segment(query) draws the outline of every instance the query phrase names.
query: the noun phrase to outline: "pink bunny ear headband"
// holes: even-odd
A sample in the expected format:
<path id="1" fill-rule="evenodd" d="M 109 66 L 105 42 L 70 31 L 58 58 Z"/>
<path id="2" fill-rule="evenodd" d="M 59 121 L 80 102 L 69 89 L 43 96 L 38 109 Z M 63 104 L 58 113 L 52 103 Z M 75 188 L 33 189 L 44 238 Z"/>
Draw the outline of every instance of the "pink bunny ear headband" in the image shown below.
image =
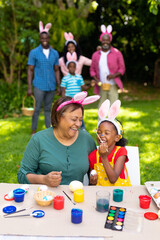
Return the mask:
<path id="1" fill-rule="evenodd" d="M 76 40 L 75 42 L 74 37 L 72 33 L 70 31 L 69 33 L 65 32 L 64 35 L 66 41 L 65 44 L 66 45 L 69 43 L 67 42 L 72 42 L 76 45 L 77 45 Z"/>
<path id="2" fill-rule="evenodd" d="M 69 52 L 67 52 L 66 56 L 67 60 L 66 65 L 68 68 L 68 64 L 71 62 L 75 62 L 73 63 L 77 64 L 77 56 L 76 52 L 73 52 L 72 54 Z"/>
<path id="3" fill-rule="evenodd" d="M 51 28 L 52 24 L 51 23 L 47 23 L 45 26 L 45 28 L 43 28 L 43 24 L 41 20 L 39 23 L 39 29 L 40 33 L 44 32 L 49 33 L 49 29 Z"/>
<path id="4" fill-rule="evenodd" d="M 116 120 L 115 119 L 118 114 L 120 110 L 121 101 L 120 100 L 116 100 L 111 106 L 110 108 L 110 102 L 108 99 L 104 101 L 101 105 L 98 111 L 98 115 L 100 119 L 99 123 L 98 121 L 97 130 L 99 126 L 102 122 L 107 121 L 111 122 L 116 128 L 118 133 L 118 134 L 122 136 L 123 132 L 123 128 L 121 124 Z M 106 117 L 108 113 L 108 118 L 106 118 Z"/>
<path id="5" fill-rule="evenodd" d="M 59 110 L 66 105 L 73 103 L 77 103 L 83 106 L 83 105 L 87 105 L 92 103 L 98 100 L 100 97 L 99 95 L 95 95 L 87 97 L 86 97 L 88 93 L 85 91 L 81 91 L 83 92 L 78 93 L 73 96 L 72 100 L 64 102 L 61 104 L 59 106 L 56 110 L 57 111 Z"/>
<path id="6" fill-rule="evenodd" d="M 100 36 L 100 41 L 102 41 L 102 36 L 106 34 L 108 34 L 110 37 L 110 41 L 112 41 L 112 35 L 111 34 L 112 30 L 112 26 L 110 25 L 108 25 L 106 29 L 105 25 L 101 25 L 101 30 L 102 34 Z"/>

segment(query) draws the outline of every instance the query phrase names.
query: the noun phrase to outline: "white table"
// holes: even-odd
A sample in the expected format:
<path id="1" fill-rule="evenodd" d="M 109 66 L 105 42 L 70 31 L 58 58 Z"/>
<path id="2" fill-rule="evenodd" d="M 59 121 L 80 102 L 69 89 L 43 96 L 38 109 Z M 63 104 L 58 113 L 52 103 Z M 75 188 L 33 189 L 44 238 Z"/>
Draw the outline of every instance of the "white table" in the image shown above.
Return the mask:
<path id="1" fill-rule="evenodd" d="M 15 201 L 9 202 L 4 200 L 4 195 L 10 191 L 17 188 L 22 185 L 14 184 L 10 184 L 0 183 L 0 204 L 1 208 L 0 225 L 0 239 L 5 240 L 13 240 L 17 239 L 30 240 L 40 240 L 44 239 L 48 240 L 52 239 L 61 240 L 61 239 L 66 240 L 84 239 L 91 240 L 89 239 L 103 240 L 101 239 L 122 240 L 135 239 L 142 240 L 159 239 L 159 232 L 160 221 L 159 219 L 152 221 L 147 220 L 143 216 L 145 212 L 150 211 L 157 213 L 158 209 L 154 202 L 152 201 L 149 209 L 144 210 L 139 207 L 139 200 L 138 196 L 141 194 L 149 194 L 144 186 L 123 187 L 124 193 L 123 201 L 119 203 L 113 202 L 112 195 L 114 187 L 85 186 L 84 191 L 85 199 L 83 203 L 77 203 L 75 207 L 68 198 L 66 198 L 62 191 L 64 190 L 72 199 L 73 197 L 73 193 L 71 193 L 68 186 L 64 186 L 62 185 L 56 188 L 48 188 L 53 191 L 58 195 L 63 195 L 65 198 L 65 206 L 63 210 L 55 210 L 52 205 L 45 207 L 40 207 L 33 198 L 33 196 L 39 185 L 30 185 L 30 189 L 26 195 L 23 203 L 16 203 Z M 100 213 L 95 210 L 96 196 L 96 191 L 104 189 L 111 193 L 110 205 L 127 208 L 128 219 L 130 219 L 136 229 L 132 228 L 132 224 L 129 224 L 127 229 L 127 214 L 126 217 L 126 228 L 121 232 L 104 228 L 107 213 Z M 45 211 L 45 217 L 39 219 L 32 217 L 10 218 L 3 218 L 2 208 L 8 205 L 13 205 L 20 209 L 32 206 L 32 209 L 24 211 L 20 214 L 30 213 L 34 210 L 40 209 Z M 76 207 L 83 210 L 83 220 L 81 224 L 75 224 L 71 223 L 71 209 Z M 129 217 L 133 213 L 133 218 Z"/>

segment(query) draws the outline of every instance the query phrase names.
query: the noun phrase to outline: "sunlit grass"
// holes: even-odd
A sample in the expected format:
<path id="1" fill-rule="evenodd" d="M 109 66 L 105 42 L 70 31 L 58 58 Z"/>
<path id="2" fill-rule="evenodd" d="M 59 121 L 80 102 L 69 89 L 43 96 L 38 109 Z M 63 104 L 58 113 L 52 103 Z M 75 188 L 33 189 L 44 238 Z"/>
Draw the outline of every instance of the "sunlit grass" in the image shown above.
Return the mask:
<path id="1" fill-rule="evenodd" d="M 129 146 L 138 146 L 139 148 L 140 166 L 141 178 L 141 182 L 143 185 L 145 181 L 155 181 L 160 180 L 160 149 L 159 145 L 160 133 L 160 102 L 155 100 L 151 101 L 122 101 L 122 106 L 118 118 L 122 123 L 124 128 L 124 137 L 127 138 Z M 0 182 L 17 183 L 17 174 L 23 155 L 25 149 L 27 144 L 30 139 L 31 135 L 31 117 L 19 117 L 21 118 L 16 118 L 0 119 Z M 96 134 L 94 131 L 97 125 L 98 117 L 97 102 L 90 107 L 85 105 L 85 113 L 84 118 L 85 124 L 87 131 L 91 134 L 96 142 Z M 42 113 L 39 118 L 38 127 L 38 131 L 40 130 L 45 129 L 44 120 L 44 116 Z"/>

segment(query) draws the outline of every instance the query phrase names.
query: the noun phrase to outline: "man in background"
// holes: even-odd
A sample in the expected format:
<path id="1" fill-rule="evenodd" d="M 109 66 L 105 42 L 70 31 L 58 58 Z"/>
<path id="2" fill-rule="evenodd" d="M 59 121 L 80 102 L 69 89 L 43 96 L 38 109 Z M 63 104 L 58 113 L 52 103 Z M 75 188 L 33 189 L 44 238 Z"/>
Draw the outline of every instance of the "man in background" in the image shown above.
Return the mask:
<path id="1" fill-rule="evenodd" d="M 40 45 L 36 48 L 30 51 L 28 61 L 28 69 L 27 73 L 28 89 L 27 94 L 28 96 L 32 95 L 32 81 L 33 79 L 34 95 L 36 102 L 35 110 L 32 119 L 32 135 L 36 133 L 37 126 L 38 124 L 38 120 L 41 108 L 42 102 L 44 102 L 45 125 L 48 129 L 51 125 L 50 115 L 51 111 L 51 107 L 55 93 L 56 87 L 57 84 L 57 95 L 60 95 L 60 82 L 59 65 L 58 58 L 59 60 L 59 55 L 57 51 L 50 47 L 49 42 L 49 30 L 51 26 L 51 23 L 46 24 L 45 28 L 43 28 L 43 24 L 40 20 L 39 24 L 40 36 Z"/>
<path id="2" fill-rule="evenodd" d="M 120 77 L 124 74 L 125 70 L 125 66 L 123 57 L 122 53 L 111 45 L 112 37 L 111 33 L 112 31 L 112 27 L 110 24 L 107 28 L 103 25 L 102 24 L 101 29 L 102 33 L 100 37 L 101 45 L 101 49 L 95 52 L 92 56 L 92 63 L 90 68 L 90 72 L 91 78 L 92 76 L 95 81 L 95 86 L 94 91 L 96 94 L 100 94 L 101 97 L 99 102 L 99 106 L 107 99 L 109 99 L 111 104 L 116 100 L 118 99 L 118 88 L 123 89 L 123 85 L 121 80 Z"/>

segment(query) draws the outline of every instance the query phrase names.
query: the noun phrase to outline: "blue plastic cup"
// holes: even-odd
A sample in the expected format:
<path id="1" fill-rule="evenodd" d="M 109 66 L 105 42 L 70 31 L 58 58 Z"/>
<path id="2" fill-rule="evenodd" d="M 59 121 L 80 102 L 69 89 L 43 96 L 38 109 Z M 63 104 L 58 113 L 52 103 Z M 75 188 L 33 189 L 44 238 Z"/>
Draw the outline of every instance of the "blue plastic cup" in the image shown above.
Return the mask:
<path id="1" fill-rule="evenodd" d="M 23 202 L 24 201 L 25 191 L 24 189 L 19 188 L 14 190 L 13 189 L 14 198 L 15 202 Z"/>

